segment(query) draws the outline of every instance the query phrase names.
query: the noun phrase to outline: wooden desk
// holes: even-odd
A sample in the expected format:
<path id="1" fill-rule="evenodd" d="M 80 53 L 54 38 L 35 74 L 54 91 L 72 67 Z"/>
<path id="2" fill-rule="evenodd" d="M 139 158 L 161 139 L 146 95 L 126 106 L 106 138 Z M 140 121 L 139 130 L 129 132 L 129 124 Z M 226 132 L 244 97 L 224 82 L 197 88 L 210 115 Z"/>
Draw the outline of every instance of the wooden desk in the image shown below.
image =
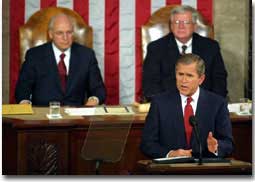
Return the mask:
<path id="1" fill-rule="evenodd" d="M 137 161 L 148 159 L 143 155 L 139 149 L 141 134 L 143 128 L 146 115 L 137 113 L 133 115 L 123 116 L 101 116 L 79 117 L 72 117 L 65 115 L 61 109 L 61 113 L 65 116 L 60 120 L 49 120 L 44 116 L 48 112 L 48 108 L 33 108 L 35 115 L 13 116 L 3 117 L 3 135 L 2 144 L 3 174 L 95 174 L 95 162 L 91 161 L 85 161 L 81 156 L 81 151 L 89 126 L 92 121 L 109 121 L 128 120 L 133 121 L 124 152 L 120 161 L 116 163 L 103 163 L 100 168 L 101 174 L 131 174 L 135 173 L 137 165 Z M 252 126 L 251 117 L 238 117 L 233 115 L 232 118 L 233 133 L 236 144 L 236 149 L 233 155 L 235 159 L 252 162 Z"/>
<path id="2" fill-rule="evenodd" d="M 164 174 L 179 175 L 177 174 L 186 175 L 213 175 L 211 174 L 218 175 L 252 175 L 252 167 L 251 163 L 235 160 L 231 160 L 231 162 L 229 163 L 204 163 L 201 165 L 196 164 L 198 163 L 190 163 L 168 164 L 156 164 L 151 162 L 151 160 L 140 160 L 142 161 L 138 161 L 138 170 L 137 174 Z"/>

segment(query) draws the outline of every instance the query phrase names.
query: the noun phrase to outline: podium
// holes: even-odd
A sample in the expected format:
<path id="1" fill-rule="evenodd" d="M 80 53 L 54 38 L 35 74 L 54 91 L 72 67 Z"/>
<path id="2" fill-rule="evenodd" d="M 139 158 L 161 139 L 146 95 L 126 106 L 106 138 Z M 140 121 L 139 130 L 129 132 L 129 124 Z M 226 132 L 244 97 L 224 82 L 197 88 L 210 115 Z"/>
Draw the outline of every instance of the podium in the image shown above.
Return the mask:
<path id="1" fill-rule="evenodd" d="M 200 165 L 197 163 L 189 163 L 167 164 L 158 164 L 154 163 L 150 160 L 141 160 L 137 162 L 138 168 L 138 174 L 150 174 L 179 175 L 177 174 L 184 175 L 252 175 L 252 164 L 248 162 L 245 162 L 237 160 L 230 160 L 230 162 L 222 163 L 202 163 L 204 164 Z"/>
<path id="2" fill-rule="evenodd" d="M 107 122 L 101 121 L 92 121 L 90 125 L 81 151 L 81 155 L 84 160 L 89 160 L 95 162 L 95 174 L 100 174 L 100 164 L 105 162 L 114 163 L 120 161 L 124 151 L 128 135 L 131 127 L 132 121 L 128 120 L 115 120 Z"/>

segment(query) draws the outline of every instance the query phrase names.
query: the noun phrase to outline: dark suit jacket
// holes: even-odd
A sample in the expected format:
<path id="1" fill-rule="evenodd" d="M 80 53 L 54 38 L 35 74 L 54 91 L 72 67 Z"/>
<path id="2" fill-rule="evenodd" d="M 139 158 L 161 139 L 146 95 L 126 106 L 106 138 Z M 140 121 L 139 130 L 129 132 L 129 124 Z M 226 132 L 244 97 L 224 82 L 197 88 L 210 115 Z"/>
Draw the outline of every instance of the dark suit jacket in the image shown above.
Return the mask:
<path id="1" fill-rule="evenodd" d="M 175 71 L 175 66 L 176 62 L 180 56 L 177 44 L 173 34 L 169 32 L 169 34 L 149 44 L 147 50 L 147 54 L 143 66 L 143 79 L 142 83 L 143 93 L 145 97 L 149 98 L 156 94 L 161 93 L 168 90 L 176 90 Z M 201 86 L 226 98 L 227 92 L 227 74 L 221 54 L 219 46 L 217 42 L 208 38 L 203 37 L 195 33 L 193 34 L 192 49 L 192 53 L 199 55 L 205 62 L 206 69 L 205 72 L 206 77 L 205 80 Z"/>
<path id="2" fill-rule="evenodd" d="M 158 158 L 165 157 L 170 150 L 183 149 L 187 149 L 184 124 L 183 113 L 181 103 L 181 98 L 179 92 L 166 92 L 153 97 L 150 110 L 147 116 L 145 125 L 142 136 L 141 149 L 147 156 L 154 158 Z M 203 157 L 210 157 L 215 155 L 210 153 L 207 148 L 207 137 L 210 131 L 212 131 L 213 135 L 218 141 L 218 156 L 223 157 L 231 153 L 233 149 L 233 144 L 232 129 L 227 104 L 224 98 L 201 88 L 196 110 L 195 117 L 197 118 L 198 128 L 199 129 L 203 152 Z M 196 157 L 199 152 L 199 147 L 196 140 L 194 132 L 192 130 L 191 141 L 192 151 Z"/>
<path id="3" fill-rule="evenodd" d="M 40 105 L 44 106 L 48 105 L 50 101 L 60 101 L 64 105 L 71 105 L 78 106 L 83 105 L 88 96 L 95 96 L 99 98 L 100 104 L 103 103 L 106 97 L 105 88 L 100 72 L 96 58 L 93 50 L 80 45 L 74 42 L 71 47 L 71 53 L 69 71 L 67 78 L 66 92 L 64 94 L 61 88 L 61 84 L 57 66 L 52 46 L 52 43 L 47 43 L 40 46 L 32 48 L 28 50 L 25 57 L 25 61 L 23 64 L 16 87 L 15 97 L 18 103 L 24 99 L 31 100 L 33 105 Z M 32 94 L 32 98 L 30 98 Z"/>

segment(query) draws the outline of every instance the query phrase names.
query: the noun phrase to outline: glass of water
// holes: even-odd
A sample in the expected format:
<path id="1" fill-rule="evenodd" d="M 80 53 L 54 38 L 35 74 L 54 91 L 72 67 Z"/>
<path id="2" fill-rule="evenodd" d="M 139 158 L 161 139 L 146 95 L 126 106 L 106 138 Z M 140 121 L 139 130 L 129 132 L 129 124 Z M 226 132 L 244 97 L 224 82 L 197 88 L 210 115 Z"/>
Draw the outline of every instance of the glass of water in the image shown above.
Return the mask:
<path id="1" fill-rule="evenodd" d="M 56 101 L 51 101 L 49 104 L 49 115 L 53 118 L 59 118 L 61 116 L 60 113 L 60 102 Z"/>
<path id="2" fill-rule="evenodd" d="M 246 114 L 250 114 L 250 105 L 252 104 L 249 104 L 249 99 L 247 98 L 241 98 L 240 101 L 240 113 Z"/>

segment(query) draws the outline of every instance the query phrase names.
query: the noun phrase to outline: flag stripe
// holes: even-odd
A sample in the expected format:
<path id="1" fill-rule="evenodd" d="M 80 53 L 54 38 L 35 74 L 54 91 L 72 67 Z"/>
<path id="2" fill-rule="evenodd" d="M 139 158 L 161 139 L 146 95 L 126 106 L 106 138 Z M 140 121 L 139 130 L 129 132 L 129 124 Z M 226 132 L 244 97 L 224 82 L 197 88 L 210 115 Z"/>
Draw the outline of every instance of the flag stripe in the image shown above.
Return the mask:
<path id="1" fill-rule="evenodd" d="M 105 43 L 104 45 L 105 39 L 104 35 L 105 21 L 105 1 L 103 0 L 96 0 L 98 1 L 93 0 L 89 0 L 89 17 L 90 26 L 94 27 L 93 28 L 93 46 L 98 62 L 99 68 L 100 68 L 103 79 L 104 79 L 104 57 Z"/>
<path id="2" fill-rule="evenodd" d="M 73 6 L 74 10 L 80 15 L 81 15 L 81 16 L 88 25 L 89 25 L 89 20 L 88 16 L 89 14 L 88 1 L 90 0 L 76 0 L 72 2 L 74 3 Z"/>
<path id="3" fill-rule="evenodd" d="M 120 59 L 119 57 L 120 70 L 119 68 L 120 74 L 119 84 L 120 90 L 119 89 L 120 94 L 120 104 L 129 104 L 133 102 L 134 101 L 135 91 L 135 65 L 135 40 L 134 36 L 135 32 L 134 30 L 135 24 L 135 0 L 120 0 L 120 17 L 120 25 L 119 32 L 120 34 L 119 39 L 120 37 L 119 44 L 119 51 Z"/>
<path id="4" fill-rule="evenodd" d="M 109 104 L 119 104 L 119 1 L 117 0 L 106 0 L 105 3 L 105 64 L 105 83 L 107 90 L 107 98 L 106 103 Z"/>
<path id="5" fill-rule="evenodd" d="M 151 0 L 151 14 L 158 10 L 160 8 L 165 6 L 166 5 L 166 1 L 164 0 Z"/>
<path id="6" fill-rule="evenodd" d="M 141 26 L 146 23 L 146 22 L 150 16 L 151 12 L 151 5 L 150 1 L 146 0 L 138 0 L 140 1 L 136 1 L 136 23 L 135 30 L 136 48 L 135 46 L 136 62 L 135 67 L 136 71 L 135 94 L 136 92 L 135 99 L 136 101 L 140 101 L 141 100 L 142 92 L 141 84 L 142 78 L 142 65 L 143 61 L 142 56 L 142 52 L 141 33 Z"/>
<path id="7" fill-rule="evenodd" d="M 183 2 L 180 0 L 166 0 L 166 4 L 168 5 L 172 5 L 181 4 Z"/>
<path id="8" fill-rule="evenodd" d="M 56 0 L 41 0 L 40 3 L 41 1 L 41 6 L 40 4 L 41 9 L 53 6 L 55 7 L 57 3 Z"/>
<path id="9" fill-rule="evenodd" d="M 10 15 L 11 19 L 10 24 L 10 33 L 11 31 L 10 40 L 10 88 L 10 103 L 15 103 L 14 93 L 18 76 L 18 75 L 20 68 L 20 61 L 19 42 L 19 37 L 18 33 L 19 27 L 23 25 L 24 24 L 25 10 L 24 12 L 25 6 L 25 1 L 23 0 L 15 1 L 17 0 L 11 0 L 10 3 Z"/>
<path id="10" fill-rule="evenodd" d="M 73 1 L 63 0 L 57 0 L 57 6 L 59 7 L 63 7 L 71 9 L 73 9 Z"/>
<path id="11" fill-rule="evenodd" d="M 186 5 L 192 6 L 193 8 L 197 8 L 197 0 L 182 0 L 181 4 Z"/>
<path id="12" fill-rule="evenodd" d="M 40 0 L 26 0 L 25 3 L 25 22 L 27 22 L 27 21 L 32 14 L 37 11 L 40 10 Z"/>
<path id="13" fill-rule="evenodd" d="M 197 8 L 200 13 L 201 11 L 201 13 L 207 22 L 212 25 L 213 23 L 213 19 L 212 15 L 213 11 L 213 3 L 212 1 L 214 0 L 198 0 L 197 3 Z"/>

